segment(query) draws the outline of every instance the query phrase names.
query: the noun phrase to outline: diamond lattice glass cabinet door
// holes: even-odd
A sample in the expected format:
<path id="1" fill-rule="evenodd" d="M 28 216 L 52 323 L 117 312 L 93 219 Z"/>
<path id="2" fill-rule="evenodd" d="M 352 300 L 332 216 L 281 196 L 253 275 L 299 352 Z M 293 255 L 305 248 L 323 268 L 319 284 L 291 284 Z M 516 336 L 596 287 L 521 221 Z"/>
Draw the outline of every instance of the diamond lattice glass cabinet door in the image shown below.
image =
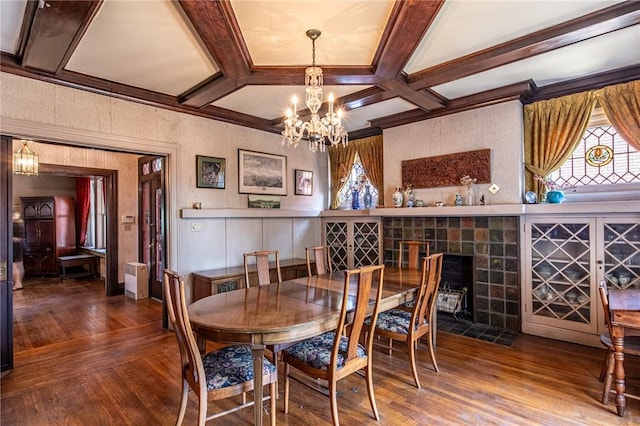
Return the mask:
<path id="1" fill-rule="evenodd" d="M 380 241 L 381 227 L 381 222 L 379 218 L 361 219 L 329 218 L 323 218 L 324 242 L 331 247 L 331 256 L 332 266 L 334 270 L 342 270 L 351 269 L 365 265 L 375 265 L 380 264 L 380 251 L 381 245 Z"/>
<path id="2" fill-rule="evenodd" d="M 594 275 L 595 255 L 593 244 L 595 236 L 593 219 L 561 219 L 555 218 L 547 220 L 537 218 L 525 222 L 525 236 L 530 245 L 525 256 L 525 317 L 523 323 L 523 332 L 530 323 L 542 327 L 552 327 L 558 330 L 567 330 L 595 334 L 597 329 L 596 316 L 598 302 Z"/>
<path id="3" fill-rule="evenodd" d="M 347 221 L 333 220 L 324 221 L 325 244 L 331 247 L 331 259 L 333 270 L 344 270 L 348 269 L 349 252 L 347 243 L 348 237 Z"/>
<path id="4" fill-rule="evenodd" d="M 363 266 L 380 264 L 379 227 L 379 221 L 372 222 L 370 221 L 357 221 L 353 223 L 353 266 L 357 268 Z"/>
<path id="5" fill-rule="evenodd" d="M 610 288 L 618 288 L 622 289 L 631 288 L 640 288 L 640 219 L 604 219 L 601 227 L 598 228 L 602 231 L 602 239 L 604 246 L 604 278 Z"/>

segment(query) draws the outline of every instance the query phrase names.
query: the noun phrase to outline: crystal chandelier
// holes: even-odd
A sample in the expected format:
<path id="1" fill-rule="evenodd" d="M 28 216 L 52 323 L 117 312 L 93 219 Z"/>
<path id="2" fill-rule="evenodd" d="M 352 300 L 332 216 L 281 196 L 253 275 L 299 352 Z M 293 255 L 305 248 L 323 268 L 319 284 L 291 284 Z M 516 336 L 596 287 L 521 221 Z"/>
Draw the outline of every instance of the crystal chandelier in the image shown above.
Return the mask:
<path id="1" fill-rule="evenodd" d="M 13 156 L 13 174 L 34 175 L 38 175 L 39 169 L 38 154 L 29 148 L 26 141 L 23 141 L 22 147 L 15 152 Z"/>
<path id="2" fill-rule="evenodd" d="M 323 72 L 321 68 L 315 66 L 315 41 L 321 34 L 321 30 L 311 29 L 305 33 L 312 41 L 312 66 L 305 69 L 306 105 L 311 113 L 311 119 L 306 122 L 300 121 L 297 112 L 297 96 L 292 97 L 292 108 L 287 109 L 286 118 L 284 122 L 285 127 L 282 133 L 282 145 L 297 147 L 300 140 L 304 138 L 309 141 L 309 149 L 313 152 L 319 151 L 324 152 L 326 145 L 336 145 L 341 143 L 346 146 L 348 142 L 348 134 L 341 123 L 343 113 L 341 109 L 334 113 L 334 97 L 330 93 L 328 97 L 328 110 L 324 118 L 320 118 L 318 111 L 323 101 Z"/>

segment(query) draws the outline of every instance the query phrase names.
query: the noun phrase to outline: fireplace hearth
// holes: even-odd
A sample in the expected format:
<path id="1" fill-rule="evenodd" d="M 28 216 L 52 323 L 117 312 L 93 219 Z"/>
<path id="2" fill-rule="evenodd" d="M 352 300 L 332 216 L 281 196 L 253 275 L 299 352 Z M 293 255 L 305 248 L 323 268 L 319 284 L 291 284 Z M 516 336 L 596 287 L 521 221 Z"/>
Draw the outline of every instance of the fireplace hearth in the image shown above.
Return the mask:
<path id="1" fill-rule="evenodd" d="M 385 264 L 396 265 L 398 257 L 398 242 L 402 240 L 428 241 L 432 253 L 440 252 L 445 254 L 445 258 L 450 255 L 467 258 L 461 262 L 471 262 L 472 278 L 462 278 L 468 287 L 467 308 L 472 314 L 474 322 L 519 332 L 521 328 L 520 309 L 520 300 L 518 230 L 519 218 L 514 216 L 437 217 L 416 216 L 418 217 L 389 217 L 384 219 L 384 238 L 383 243 Z M 450 272 L 456 272 L 467 267 L 450 266 Z M 444 279 L 449 279 L 444 272 Z"/>

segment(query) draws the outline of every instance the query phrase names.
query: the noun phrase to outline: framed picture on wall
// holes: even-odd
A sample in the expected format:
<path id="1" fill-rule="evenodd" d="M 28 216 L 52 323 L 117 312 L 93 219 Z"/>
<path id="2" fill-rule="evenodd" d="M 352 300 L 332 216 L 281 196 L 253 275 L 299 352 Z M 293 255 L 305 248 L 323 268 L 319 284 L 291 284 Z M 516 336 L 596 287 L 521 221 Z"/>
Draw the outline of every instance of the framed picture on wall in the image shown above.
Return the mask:
<path id="1" fill-rule="evenodd" d="M 277 155 L 238 149 L 238 165 L 239 193 L 256 194 L 283 195 L 287 195 L 287 160 L 286 156 Z"/>
<path id="2" fill-rule="evenodd" d="M 295 195 L 302 195 L 311 196 L 313 193 L 313 172 L 311 171 L 295 169 L 295 176 L 294 191 Z"/>
<path id="3" fill-rule="evenodd" d="M 226 162 L 224 158 L 209 157 L 197 155 L 196 158 L 197 188 L 208 188 L 225 189 L 225 164 Z"/>

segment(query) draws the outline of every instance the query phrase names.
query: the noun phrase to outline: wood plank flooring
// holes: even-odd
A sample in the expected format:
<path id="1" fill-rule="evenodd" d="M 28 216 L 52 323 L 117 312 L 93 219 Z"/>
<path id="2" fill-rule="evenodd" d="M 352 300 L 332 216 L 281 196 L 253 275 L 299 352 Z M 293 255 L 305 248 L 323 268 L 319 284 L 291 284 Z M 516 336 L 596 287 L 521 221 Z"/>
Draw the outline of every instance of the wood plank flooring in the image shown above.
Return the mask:
<path id="1" fill-rule="evenodd" d="M 170 425 L 175 423 L 180 395 L 179 355 L 173 333 L 162 329 L 161 304 L 148 299 L 136 301 L 121 296 L 105 297 L 102 282 L 91 280 L 45 280 L 27 280 L 24 290 L 14 292 L 14 370 L 1 378 L 1 425 Z M 440 331 L 436 354 L 441 372 L 434 373 L 423 345 L 418 356 L 422 390 L 413 387 L 407 357 L 399 351 L 389 358 L 381 349 L 374 352 L 375 392 L 381 419 L 378 423 L 372 419 L 363 378 L 348 378 L 340 383 L 339 414 L 342 425 L 431 425 L 454 424 L 479 425 L 640 425 L 640 402 L 629 398 L 626 417 L 622 419 L 615 414 L 615 404 L 604 406 L 600 403 L 602 385 L 597 379 L 605 350 L 523 335 L 510 347 Z M 323 425 L 331 422 L 328 399 L 292 381 L 290 413 L 277 412 L 278 425 Z M 214 424 L 248 425 L 253 422 L 250 408 L 228 416 Z M 629 376 L 640 377 L 640 364 L 638 358 L 626 358 Z M 197 415 L 196 401 L 192 396 L 184 424 L 195 424 Z M 640 395 L 639 381 L 629 377 L 628 390 Z M 235 401 L 229 401 L 220 406 L 227 407 Z M 210 411 L 218 406 L 210 403 Z"/>

